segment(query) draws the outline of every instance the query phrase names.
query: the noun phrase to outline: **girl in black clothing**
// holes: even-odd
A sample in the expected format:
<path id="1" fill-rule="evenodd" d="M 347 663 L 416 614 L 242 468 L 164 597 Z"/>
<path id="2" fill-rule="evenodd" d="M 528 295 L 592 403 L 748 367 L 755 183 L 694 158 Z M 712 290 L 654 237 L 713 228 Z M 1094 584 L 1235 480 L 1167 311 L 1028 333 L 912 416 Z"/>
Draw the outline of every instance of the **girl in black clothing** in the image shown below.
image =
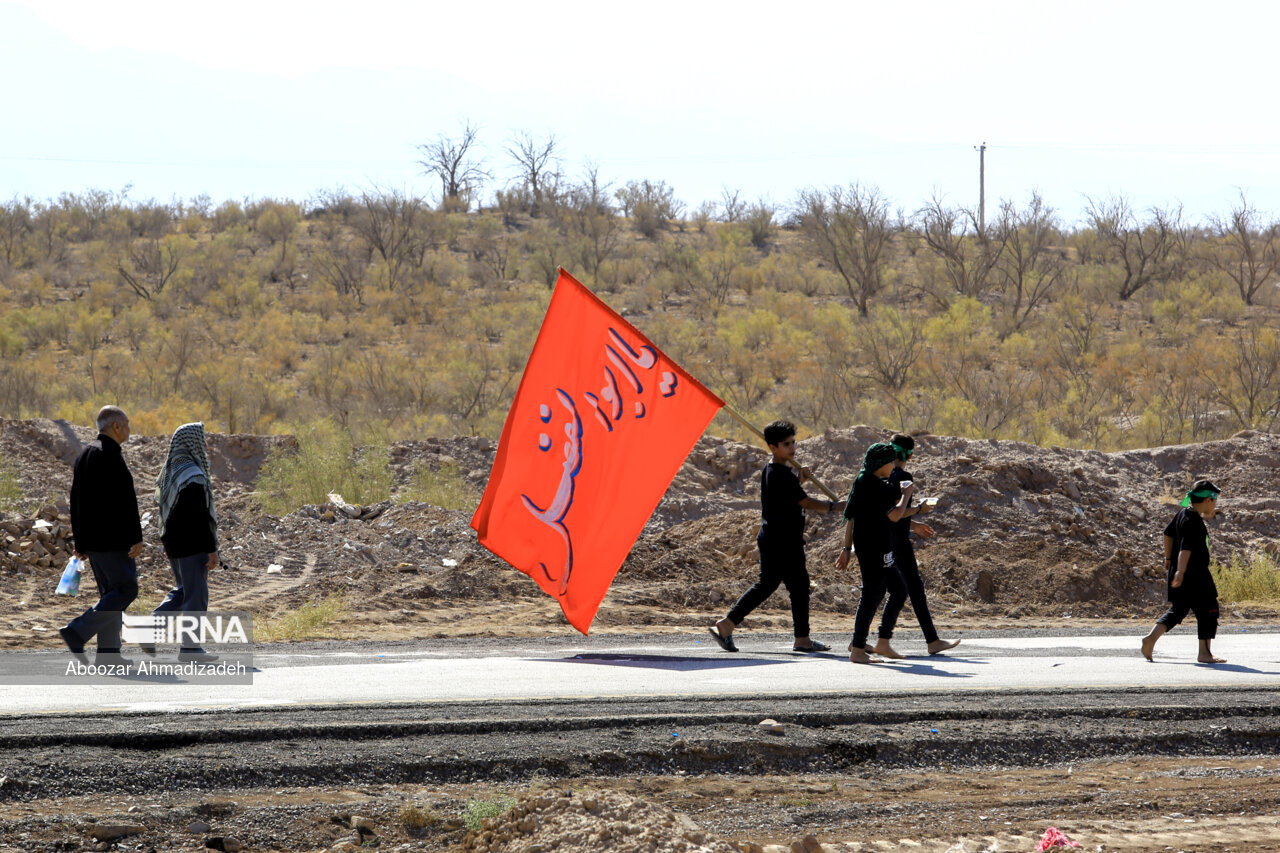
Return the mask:
<path id="1" fill-rule="evenodd" d="M 881 623 L 892 626 L 906 597 L 905 585 L 895 568 L 892 544 L 893 525 L 910 512 L 910 501 L 913 485 L 909 480 L 898 487 L 887 480 L 898 456 L 892 445 L 878 442 L 869 447 L 864 458 L 864 463 L 851 488 L 844 512 L 846 520 L 843 546 L 836 565 L 841 573 L 847 569 L 850 552 L 856 552 L 863 584 L 861 597 L 856 614 L 853 639 L 849 647 L 851 663 L 879 663 L 881 659 L 870 654 L 866 648 L 871 622 L 887 591 L 891 594 Z"/>
<path id="2" fill-rule="evenodd" d="M 1199 643 L 1198 663 L 1224 663 L 1225 659 L 1213 656 L 1210 648 L 1211 640 L 1216 637 L 1219 609 L 1216 586 L 1211 573 L 1207 529 L 1203 519 L 1215 517 L 1217 510 L 1217 500 L 1221 490 L 1209 480 L 1198 480 L 1181 503 L 1183 507 L 1164 530 L 1164 551 L 1170 607 L 1142 641 L 1141 650 L 1147 660 L 1152 660 L 1155 643 L 1165 633 L 1178 625 L 1190 611 L 1195 613 Z"/>
<path id="3" fill-rule="evenodd" d="M 893 543 L 894 563 L 905 585 L 914 612 L 927 644 L 928 654 L 935 655 L 956 647 L 961 641 L 940 639 L 929 610 L 923 581 L 910 537 L 912 533 L 927 539 L 936 535 L 932 527 L 912 517 L 916 514 L 924 514 L 930 511 L 928 504 L 914 504 L 895 527 Z M 905 466 L 916 450 L 914 439 L 910 435 L 896 434 L 890 440 L 897 454 L 895 466 L 889 477 L 890 483 L 897 484 L 915 480 Z M 889 642 L 894 626 L 882 624 L 879 640 L 873 650 L 878 654 L 892 658 L 901 658 L 900 654 L 893 650 Z"/>

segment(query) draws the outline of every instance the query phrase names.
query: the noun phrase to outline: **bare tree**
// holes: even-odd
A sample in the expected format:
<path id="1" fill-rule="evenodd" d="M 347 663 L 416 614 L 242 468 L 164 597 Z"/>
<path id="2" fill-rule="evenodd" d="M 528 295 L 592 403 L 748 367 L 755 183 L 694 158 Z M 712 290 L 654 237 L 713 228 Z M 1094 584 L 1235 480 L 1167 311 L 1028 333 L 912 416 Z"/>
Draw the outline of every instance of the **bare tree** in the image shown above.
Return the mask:
<path id="1" fill-rule="evenodd" d="M 1271 432 L 1280 418 L 1280 333 L 1259 323 L 1251 323 L 1236 334 L 1226 358 L 1209 361 L 1202 368 L 1201 373 L 1208 381 L 1217 400 L 1229 410 L 1241 428 Z"/>
<path id="2" fill-rule="evenodd" d="M 553 134 L 544 141 L 536 141 L 529 132 L 519 132 L 505 150 L 516 162 L 520 170 L 520 179 L 529 195 L 530 215 L 536 217 L 540 215 L 542 206 L 549 191 L 553 189 L 560 176 L 557 152 L 557 140 Z"/>
<path id="3" fill-rule="evenodd" d="M 947 277 L 955 291 L 963 296 L 978 297 L 986 290 L 991 273 L 999 259 L 1008 236 L 999 219 L 980 230 L 977 215 L 971 209 L 947 207 L 940 196 L 935 196 L 928 205 L 918 211 L 915 217 L 921 238 L 938 259 L 942 261 Z"/>
<path id="4" fill-rule="evenodd" d="M 747 209 L 747 203 L 741 199 L 740 190 L 731 189 L 726 186 L 722 188 L 722 196 L 723 222 L 733 223 L 742 219 Z"/>
<path id="5" fill-rule="evenodd" d="M 388 291 L 396 291 L 404 282 L 405 266 L 411 266 L 421 253 L 418 245 L 421 235 L 416 221 L 427 212 L 421 199 L 392 190 L 381 190 L 376 187 L 360 194 L 358 211 L 351 219 L 353 228 L 368 247 L 382 258 L 386 271 L 386 283 Z"/>
<path id="6" fill-rule="evenodd" d="M 1182 209 L 1168 210 L 1152 207 L 1150 220 L 1144 223 L 1139 221 L 1126 198 L 1118 196 L 1112 199 L 1099 201 L 1089 198 L 1086 217 L 1104 246 L 1106 259 L 1121 267 L 1123 277 L 1117 290 L 1120 300 L 1126 300 L 1153 281 L 1169 278 L 1175 273 L 1180 251 L 1186 245 L 1186 234 L 1181 221 Z"/>
<path id="7" fill-rule="evenodd" d="M 20 266 L 24 255 L 24 241 L 33 228 L 31 213 L 32 202 L 29 197 L 21 200 L 15 195 L 11 201 L 0 203 L 0 253 L 6 266 L 15 267 Z"/>
<path id="8" fill-rule="evenodd" d="M 195 248 L 195 242 L 185 235 L 171 235 L 162 239 L 146 238 L 137 240 L 130 246 L 127 257 L 117 259 L 117 271 L 123 281 L 138 295 L 149 301 L 160 294 L 178 270 L 182 262 Z"/>
<path id="9" fill-rule="evenodd" d="M 1258 292 L 1271 276 L 1280 271 L 1280 222 L 1262 223 L 1259 212 L 1249 204 L 1242 190 L 1239 203 L 1226 218 L 1212 217 L 1211 222 L 1214 235 L 1222 245 L 1211 249 L 1207 254 L 1207 259 L 1213 266 L 1227 274 L 1236 284 L 1242 298 L 1247 305 L 1253 305 Z"/>
<path id="10" fill-rule="evenodd" d="M 441 206 L 447 209 L 467 210 L 482 185 L 492 177 L 474 151 L 478 130 L 468 120 L 460 138 L 449 138 L 441 135 L 433 142 L 421 144 L 417 146 L 422 155 L 419 165 L 424 166 L 424 173 L 437 176 L 441 182 L 442 193 Z"/>
<path id="11" fill-rule="evenodd" d="M 1033 193 L 1025 211 L 1020 211 L 1009 201 L 1002 203 L 997 223 L 997 231 L 1006 235 L 1004 250 L 998 258 L 994 271 L 997 282 L 1004 294 L 1013 329 L 1020 328 L 1034 309 L 1064 282 L 1070 270 L 1064 250 L 1052 246 L 1061 239 L 1058 222 L 1052 208 L 1046 205 L 1038 193 Z"/>
<path id="12" fill-rule="evenodd" d="M 833 186 L 829 191 L 809 190 L 802 191 L 797 205 L 797 218 L 813 252 L 823 261 L 831 265 L 844 281 L 861 314 L 867 316 L 870 299 L 881 290 L 887 261 L 886 250 L 893 235 L 900 230 L 901 224 L 892 218 L 888 203 L 876 188 L 864 188 L 854 184 L 847 189 Z"/>

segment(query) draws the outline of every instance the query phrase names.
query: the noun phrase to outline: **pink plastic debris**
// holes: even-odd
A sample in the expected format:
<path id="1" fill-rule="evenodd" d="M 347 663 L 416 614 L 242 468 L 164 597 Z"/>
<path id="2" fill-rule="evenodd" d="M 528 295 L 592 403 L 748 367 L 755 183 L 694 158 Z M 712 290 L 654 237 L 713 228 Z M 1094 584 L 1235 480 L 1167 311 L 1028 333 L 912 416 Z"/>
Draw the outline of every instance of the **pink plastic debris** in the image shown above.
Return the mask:
<path id="1" fill-rule="evenodd" d="M 1073 841 L 1064 833 L 1055 827 L 1048 827 L 1036 848 L 1037 851 L 1045 851 L 1052 848 L 1063 847 L 1080 847 L 1079 842 Z"/>

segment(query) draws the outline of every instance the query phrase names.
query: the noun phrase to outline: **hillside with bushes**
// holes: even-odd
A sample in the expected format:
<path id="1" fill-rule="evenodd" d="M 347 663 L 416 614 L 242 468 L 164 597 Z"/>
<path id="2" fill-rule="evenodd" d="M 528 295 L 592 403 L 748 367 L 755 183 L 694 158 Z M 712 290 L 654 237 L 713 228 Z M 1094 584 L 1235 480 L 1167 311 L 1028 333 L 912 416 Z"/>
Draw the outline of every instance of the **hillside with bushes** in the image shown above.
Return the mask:
<path id="1" fill-rule="evenodd" d="M 1245 200 L 1202 224 L 1190 224 L 1178 210 L 1133 211 L 1123 197 L 1091 201 L 1086 223 L 1068 229 L 1040 198 L 1004 203 L 982 215 L 935 199 L 909 211 L 859 184 L 804 190 L 788 206 L 742 202 L 734 192 L 690 210 L 660 181 L 610 187 L 591 172 L 583 181 L 517 185 L 480 210 L 454 196 L 441 204 L 393 190 L 329 191 L 308 200 L 132 201 L 125 192 L 86 191 L 43 201 L 16 197 L 0 204 L 0 409 L 8 417 L 52 417 L 84 425 L 105 401 L 126 406 L 139 432 L 162 433 L 196 418 L 225 433 L 301 432 L 310 424 L 332 421 L 360 443 L 386 443 L 429 435 L 497 436 L 544 312 L 558 265 L 567 268 L 733 406 L 760 423 L 787 415 L 808 435 L 851 424 L 1106 450 L 1206 441 L 1247 429 L 1271 431 L 1280 412 L 1280 337 L 1275 329 L 1279 226 Z M 741 426 L 721 417 L 711 432 L 745 439 Z"/>

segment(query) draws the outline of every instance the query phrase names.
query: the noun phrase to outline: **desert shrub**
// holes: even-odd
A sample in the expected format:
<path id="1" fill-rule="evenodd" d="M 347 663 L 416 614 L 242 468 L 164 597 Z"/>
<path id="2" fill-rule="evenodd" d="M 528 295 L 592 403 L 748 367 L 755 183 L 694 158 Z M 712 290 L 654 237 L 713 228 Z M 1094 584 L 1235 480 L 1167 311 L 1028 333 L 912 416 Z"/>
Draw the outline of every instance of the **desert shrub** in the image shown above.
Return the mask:
<path id="1" fill-rule="evenodd" d="M 281 448 L 275 451 L 264 466 L 256 484 L 258 500 L 267 513 L 283 516 L 301 506 L 326 503 L 330 492 L 339 492 L 349 504 L 373 504 L 390 497 L 392 478 L 385 447 L 372 445 L 356 449 L 348 433 L 336 428 L 325 420 L 312 426 L 299 440 L 297 449 Z"/>
<path id="2" fill-rule="evenodd" d="M 763 249 L 773 237 L 775 229 L 775 223 L 774 218 L 778 208 L 771 203 L 763 199 L 751 205 L 744 220 L 749 230 L 751 244 L 758 249 Z"/>
<path id="3" fill-rule="evenodd" d="M 348 612 L 348 602 L 345 593 L 334 593 L 319 601 L 308 602 L 295 609 L 255 623 L 254 641 L 261 642 L 297 641 L 332 636 L 334 632 L 329 627 Z"/>
<path id="4" fill-rule="evenodd" d="M 9 511 L 19 511 L 26 503 L 25 495 L 17 476 L 7 459 L 0 457 L 0 510 Z"/>
<path id="5" fill-rule="evenodd" d="M 1240 603 L 1244 602 L 1280 604 L 1280 568 L 1275 559 L 1262 552 L 1254 552 L 1244 556 L 1237 552 L 1232 554 L 1227 564 L 1214 563 L 1211 568 L 1220 598 L 1225 603 Z"/>
<path id="6" fill-rule="evenodd" d="M 405 500 L 415 500 L 446 509 L 474 511 L 479 502 L 479 495 L 463 475 L 456 460 L 444 463 L 434 470 L 424 465 L 417 468 L 410 487 L 400 496 Z"/>
<path id="7" fill-rule="evenodd" d="M 401 824 L 410 835 L 420 835 L 427 830 L 440 824 L 442 820 L 441 816 L 432 809 L 411 805 L 406 805 L 400 811 L 398 816 Z"/>
<path id="8" fill-rule="evenodd" d="M 496 818 L 512 808 L 516 803 L 516 798 L 509 795 L 500 795 L 492 799 L 470 799 L 465 807 L 464 819 L 466 827 L 471 830 L 475 831 L 480 829 L 484 820 Z"/>

